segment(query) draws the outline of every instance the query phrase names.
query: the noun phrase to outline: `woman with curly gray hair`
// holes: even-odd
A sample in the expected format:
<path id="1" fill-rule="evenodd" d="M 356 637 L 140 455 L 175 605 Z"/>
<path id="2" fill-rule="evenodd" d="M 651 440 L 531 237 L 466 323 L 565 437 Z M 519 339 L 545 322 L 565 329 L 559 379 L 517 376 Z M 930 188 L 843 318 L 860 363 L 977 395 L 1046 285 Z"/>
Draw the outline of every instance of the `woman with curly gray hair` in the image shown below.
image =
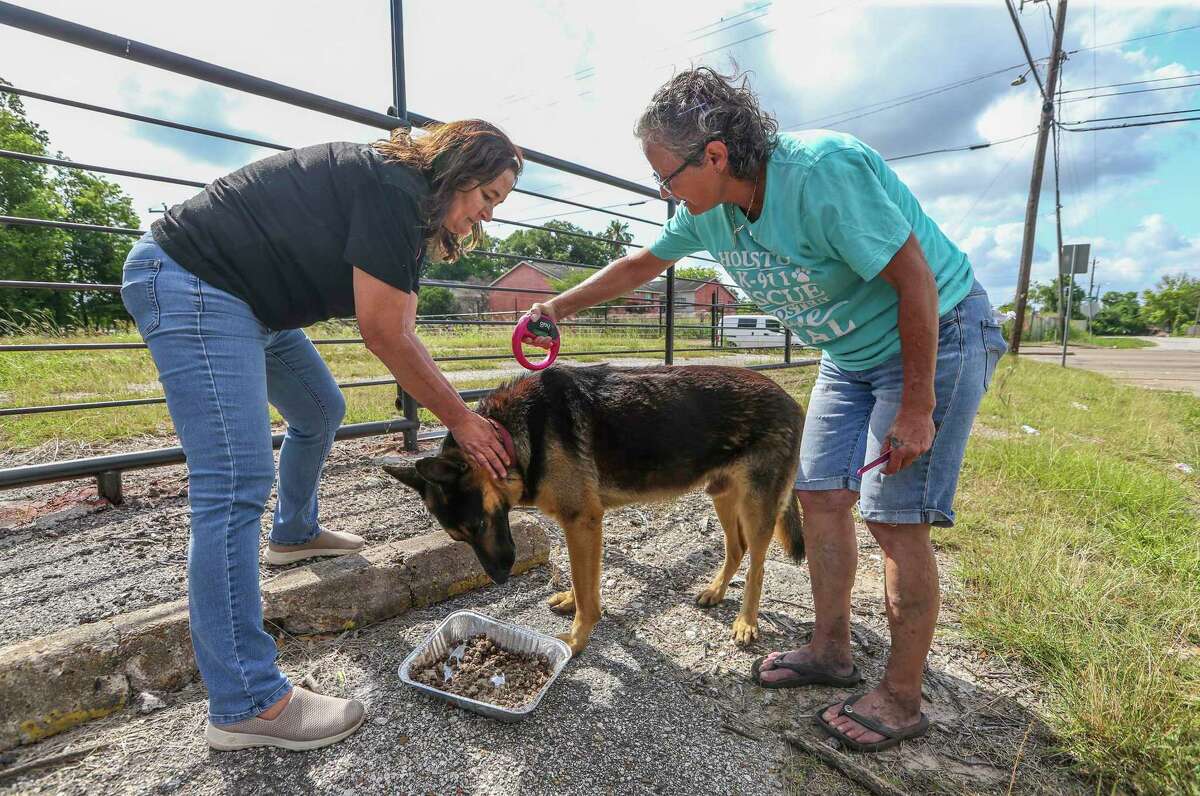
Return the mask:
<path id="1" fill-rule="evenodd" d="M 662 195 L 682 204 L 654 244 L 616 261 L 580 285 L 531 310 L 560 320 L 592 305 L 621 296 L 660 274 L 678 259 L 706 249 L 753 302 L 788 326 L 798 343 L 823 349 L 819 373 L 809 402 L 795 486 L 804 514 L 814 599 L 815 629 L 807 645 L 756 660 L 751 677 L 765 689 L 821 684 L 848 687 L 863 680 L 850 652 L 850 598 L 858 556 L 852 510 L 855 503 L 885 557 L 885 606 L 893 645 L 882 681 L 873 689 L 820 710 L 818 723 L 846 747 L 873 752 L 927 732 L 928 720 L 921 711 L 922 668 L 932 641 L 940 599 L 929 527 L 953 525 L 952 504 L 970 427 L 1006 343 L 967 258 L 924 212 L 913 195 L 875 151 L 850 135 L 821 130 L 779 134 L 775 120 L 762 110 L 747 80 L 701 67 L 677 75 L 656 93 L 635 128 Z M 887 466 L 869 470 L 863 463 L 881 458 Z"/>

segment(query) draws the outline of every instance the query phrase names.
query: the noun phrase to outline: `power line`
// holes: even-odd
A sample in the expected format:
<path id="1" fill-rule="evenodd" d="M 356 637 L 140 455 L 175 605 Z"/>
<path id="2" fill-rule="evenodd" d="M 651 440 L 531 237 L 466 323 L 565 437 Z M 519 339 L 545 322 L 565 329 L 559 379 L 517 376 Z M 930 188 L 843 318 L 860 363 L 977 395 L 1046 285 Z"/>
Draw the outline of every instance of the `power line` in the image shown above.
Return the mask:
<path id="1" fill-rule="evenodd" d="M 981 81 L 994 76 L 1021 68 L 1022 64 L 1019 63 L 978 75 L 961 79 L 956 81 L 846 110 L 813 118 L 783 126 L 780 129 L 789 130 L 816 124 L 838 124 L 887 110 Z M 867 110 L 866 114 L 850 115 L 860 110 Z M 875 107 L 885 105 L 887 107 Z"/>
<path id="2" fill-rule="evenodd" d="M 708 23 L 699 27 L 686 31 L 687 34 L 696 33 L 710 27 L 718 26 L 733 19 L 764 9 L 772 5 L 772 2 L 767 2 L 760 5 L 750 8 L 728 17 L 723 17 L 714 22 Z"/>
<path id="3" fill-rule="evenodd" d="M 1075 89 L 1065 90 L 1060 93 L 1065 94 L 1077 93 L 1082 91 L 1095 90 L 1153 83 L 1174 80 L 1179 80 L 1200 77 L 1200 72 L 1190 74 L 1168 77 L 1102 85 L 1094 85 L 1090 87 L 1083 87 Z"/>
<path id="4" fill-rule="evenodd" d="M 1068 51 L 1068 55 L 1114 46 L 1156 37 L 1168 35 L 1189 30 L 1200 29 L 1200 24 L 1197 24 L 1131 38 Z"/>
<path id="5" fill-rule="evenodd" d="M 1186 117 L 1146 122 L 1089 127 L 1066 127 L 1062 128 L 1069 132 L 1086 132 L 1102 130 L 1118 129 L 1153 126 L 1183 122 L 1200 120 L 1200 116 L 1195 116 L 1191 117 Z"/>
<path id="6" fill-rule="evenodd" d="M 997 141 L 979 143 L 938 149 L 884 158 L 888 162 L 892 162 L 930 155 L 953 152 L 979 150 L 1031 137 L 1037 134 L 1036 130 L 1029 133 Z"/>
<path id="7" fill-rule="evenodd" d="M 752 40 L 768 35 L 776 31 L 775 27 L 758 33 L 721 46 L 688 56 L 686 60 L 690 61 L 737 45 Z M 674 66 L 674 62 L 667 64 L 660 64 L 657 68 L 663 68 L 667 66 Z"/>
<path id="8" fill-rule="evenodd" d="M 734 28 L 766 17 L 769 14 L 765 12 L 761 14 L 705 33 L 699 34 L 687 40 L 689 42 L 699 41 L 704 38 L 722 33 Z"/>
<path id="9" fill-rule="evenodd" d="M 1172 111 L 1128 115 L 1108 117 L 1102 117 L 1084 120 L 1064 122 L 1059 123 L 1067 126 L 1089 124 L 1102 121 L 1114 121 L 1161 116 L 1175 115 L 1186 113 L 1195 113 L 1200 112 L 1200 108 L 1191 108 Z"/>
<path id="10" fill-rule="evenodd" d="M 1172 86 L 1160 87 L 1120 92 L 1112 92 L 1092 95 L 1064 100 L 1064 104 L 1084 101 L 1091 99 L 1115 96 L 1120 96 L 1179 89 L 1200 86 L 1200 82 Z"/>

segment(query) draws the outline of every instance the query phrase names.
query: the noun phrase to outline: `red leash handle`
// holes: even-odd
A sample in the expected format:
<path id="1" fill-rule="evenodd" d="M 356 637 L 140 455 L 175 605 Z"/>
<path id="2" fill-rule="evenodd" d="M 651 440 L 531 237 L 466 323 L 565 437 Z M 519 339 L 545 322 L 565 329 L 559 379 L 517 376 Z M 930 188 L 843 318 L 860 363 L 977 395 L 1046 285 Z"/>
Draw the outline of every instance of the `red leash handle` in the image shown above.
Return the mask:
<path id="1" fill-rule="evenodd" d="M 558 329 L 550 319 L 544 316 L 535 321 L 527 314 L 521 318 L 514 330 L 512 337 L 512 349 L 514 357 L 525 368 L 532 371 L 537 371 L 547 368 L 556 360 L 560 346 L 561 341 Z M 524 342 L 531 341 L 538 337 L 548 337 L 552 337 L 552 344 L 545 358 L 537 362 L 532 362 L 525 356 L 522 346 Z"/>
<path id="2" fill-rule="evenodd" d="M 857 474 L 860 477 L 870 470 L 888 461 L 892 452 L 890 446 L 881 451 L 881 454 L 878 458 L 858 469 Z"/>

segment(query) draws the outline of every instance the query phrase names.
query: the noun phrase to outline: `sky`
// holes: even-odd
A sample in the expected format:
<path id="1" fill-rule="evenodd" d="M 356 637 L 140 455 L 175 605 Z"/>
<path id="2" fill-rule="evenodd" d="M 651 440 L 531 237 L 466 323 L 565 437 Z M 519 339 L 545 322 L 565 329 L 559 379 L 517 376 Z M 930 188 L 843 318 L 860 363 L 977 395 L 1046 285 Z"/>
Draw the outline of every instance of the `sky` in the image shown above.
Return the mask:
<path id="1" fill-rule="evenodd" d="M 746 70 L 763 106 L 786 129 L 828 128 L 853 134 L 887 157 L 993 142 L 988 148 L 908 158 L 892 164 L 932 217 L 967 254 L 996 305 L 1013 299 L 1035 148 L 1039 102 L 1036 81 L 1011 85 L 1028 67 L 1003 1 L 902 3 L 885 0 L 688 0 L 684 2 L 508 0 L 504 3 L 407 0 L 404 4 L 406 87 L 409 110 L 439 119 L 478 117 L 497 123 L 519 144 L 650 186 L 650 172 L 631 129 L 654 90 L 681 69 L 699 65 Z M 328 4 L 305 0 L 179 4 L 118 0 L 87 4 L 65 0 L 25 0 L 18 5 L 383 113 L 393 101 L 388 0 L 344 0 L 335 15 Z M 1175 124 L 1061 134 L 1059 177 L 1063 243 L 1091 243 L 1099 292 L 1145 290 L 1170 273 L 1200 276 L 1200 217 L 1195 199 L 1200 178 L 1200 120 Z M 295 146 L 333 140 L 372 141 L 383 132 L 0 25 L 0 76 L 21 88 Z M 1072 2 L 1067 12 L 1061 122 L 1191 109 L 1200 116 L 1200 3 Z M 269 150 L 27 99 L 26 110 L 51 136 L 51 147 L 74 160 L 203 181 L 273 153 Z M 518 186 L 662 222 L 665 204 L 530 163 Z M 496 213 L 502 218 L 540 223 L 558 216 L 598 233 L 611 217 L 515 193 Z M 1032 275 L 1035 282 L 1052 279 L 1055 236 L 1053 151 L 1043 180 Z M 130 194 L 146 226 L 164 205 L 185 200 L 196 189 L 110 176 Z M 1044 80 L 1052 34 L 1048 2 L 1024 2 L 1019 18 Z M 636 242 L 652 243 L 658 228 L 651 223 L 629 222 Z M 1161 115 L 1067 126 L 1084 127 L 1179 118 Z M 516 228 L 494 223 L 488 232 L 503 236 Z"/>

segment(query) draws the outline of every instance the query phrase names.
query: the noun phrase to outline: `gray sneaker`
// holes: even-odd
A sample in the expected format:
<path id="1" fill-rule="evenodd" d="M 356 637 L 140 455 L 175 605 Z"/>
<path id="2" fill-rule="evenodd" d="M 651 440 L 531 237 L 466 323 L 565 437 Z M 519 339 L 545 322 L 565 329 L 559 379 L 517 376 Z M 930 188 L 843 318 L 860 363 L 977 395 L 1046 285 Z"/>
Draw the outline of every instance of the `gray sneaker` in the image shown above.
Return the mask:
<path id="1" fill-rule="evenodd" d="M 294 685 L 290 701 L 273 721 L 255 717 L 231 724 L 215 725 L 209 722 L 206 729 L 206 739 L 211 748 L 224 751 L 264 746 L 270 746 L 295 751 L 315 749 L 333 744 L 347 737 L 357 730 L 365 718 L 365 707 L 359 700 L 334 698 L 315 693 Z"/>
<path id="2" fill-rule="evenodd" d="M 310 558 L 340 556 L 360 552 L 366 543 L 363 538 L 356 534 L 326 530 L 322 530 L 315 538 L 301 545 L 282 545 L 269 542 L 265 560 L 271 565 L 279 565 L 290 564 Z"/>

